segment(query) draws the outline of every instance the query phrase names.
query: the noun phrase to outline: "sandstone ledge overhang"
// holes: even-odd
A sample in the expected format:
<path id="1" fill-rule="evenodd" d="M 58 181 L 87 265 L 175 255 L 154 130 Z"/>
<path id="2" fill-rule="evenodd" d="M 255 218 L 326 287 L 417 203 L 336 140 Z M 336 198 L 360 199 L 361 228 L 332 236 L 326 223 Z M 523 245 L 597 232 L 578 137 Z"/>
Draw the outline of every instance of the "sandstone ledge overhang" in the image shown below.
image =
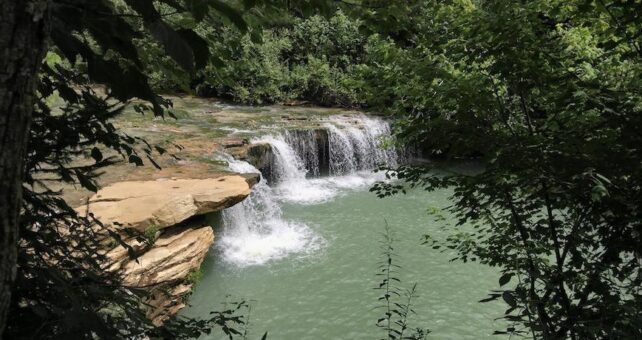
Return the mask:
<path id="1" fill-rule="evenodd" d="M 152 181 L 129 181 L 115 183 L 100 190 L 88 200 L 87 204 L 76 209 L 82 215 L 90 213 L 105 225 L 114 229 L 127 228 L 133 228 L 140 231 L 144 231 L 151 227 L 162 229 L 178 224 L 192 217 L 222 210 L 242 201 L 250 194 L 253 181 L 248 180 L 246 175 L 230 175 L 215 178 L 203 179 L 163 179 Z"/>

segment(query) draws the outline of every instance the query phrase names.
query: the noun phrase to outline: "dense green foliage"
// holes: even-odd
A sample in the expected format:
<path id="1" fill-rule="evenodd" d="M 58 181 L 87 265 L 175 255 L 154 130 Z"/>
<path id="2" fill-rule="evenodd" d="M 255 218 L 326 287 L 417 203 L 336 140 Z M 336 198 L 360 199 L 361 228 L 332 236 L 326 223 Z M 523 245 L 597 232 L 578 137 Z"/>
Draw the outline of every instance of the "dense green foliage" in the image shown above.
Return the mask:
<path id="1" fill-rule="evenodd" d="M 330 17 L 318 15 L 307 18 L 288 16 L 280 22 L 272 23 L 272 27 L 251 34 L 221 26 L 213 26 L 205 22 L 196 28 L 210 43 L 211 54 L 218 56 L 193 78 L 171 79 L 163 76 L 162 69 L 153 65 L 155 84 L 162 91 L 183 90 L 192 88 L 202 95 L 227 98 L 239 103 L 260 104 L 279 103 L 300 100 L 328 106 L 355 106 L 360 104 L 355 88 L 358 67 L 364 58 L 365 36 L 360 30 L 361 22 L 339 11 Z"/>
<path id="2" fill-rule="evenodd" d="M 474 225 L 475 232 L 456 231 L 448 240 L 434 240 L 427 236 L 426 244 L 457 250 L 460 261 L 477 260 L 503 269 L 500 285 L 510 287 L 493 292 L 488 299 L 502 298 L 509 306 L 505 317 L 512 325 L 499 333 L 526 335 L 536 338 L 635 338 L 641 335 L 640 260 L 641 253 L 639 142 L 642 56 L 640 6 L 632 1 L 531 1 L 523 4 L 500 1 L 426 1 L 389 4 L 372 3 L 352 9 L 351 30 L 332 30 L 338 17 L 346 20 L 341 13 L 330 19 L 315 17 L 294 25 L 270 29 L 262 46 L 245 39 L 241 45 L 257 47 L 235 55 L 235 65 L 224 76 L 239 87 L 223 86 L 216 92 L 242 102 L 261 103 L 302 99 L 326 105 L 360 105 L 389 113 L 397 117 L 395 130 L 401 144 L 419 146 L 426 156 L 454 159 L 478 159 L 485 167 L 480 173 L 434 176 L 429 168 L 404 167 L 393 173 L 411 185 L 429 189 L 455 187 L 454 204 L 449 210 L 465 225 Z M 382 196 L 401 191 L 401 186 L 381 184 L 375 188 Z M 299 86 L 307 76 L 324 86 Z M 353 41 L 349 50 L 341 41 Z M 346 40 L 332 35 L 340 31 Z"/>
<path id="3" fill-rule="evenodd" d="M 477 261 L 501 268 L 500 289 L 491 293 L 489 299 L 503 299 L 508 306 L 505 316 L 512 326 L 499 332 L 546 339 L 632 339 L 642 337 L 642 217 L 640 132 L 642 128 L 642 60 L 641 47 L 642 9 L 635 1 L 552 0 L 519 2 L 486 0 L 478 1 L 420 1 L 414 10 L 419 13 L 410 29 L 412 46 L 400 41 L 390 42 L 370 54 L 382 67 L 369 69 L 369 103 L 394 114 L 398 119 L 396 130 L 401 143 L 418 143 L 427 155 L 440 155 L 449 159 L 476 158 L 484 165 L 478 173 L 435 174 L 428 168 L 403 167 L 392 173 L 411 185 L 431 189 L 454 187 L 454 205 L 448 209 L 460 219 L 450 238 L 443 240 L 426 236 L 426 242 L 437 249 L 453 249 L 461 261 Z M 374 189 L 384 196 L 403 190 L 402 186 L 381 183 Z"/>
<path id="4" fill-rule="evenodd" d="M 37 100 L 32 117 L 28 154 L 25 162 L 22 211 L 20 216 L 17 271 L 4 338 L 81 338 L 98 339 L 151 337 L 174 338 L 193 338 L 216 327 L 231 336 L 240 333 L 234 329 L 245 322 L 237 312 L 244 304 L 213 313 L 207 320 L 174 318 L 161 327 L 155 327 L 146 316 L 146 309 L 141 299 L 147 295 L 145 291 L 122 286 L 117 276 L 104 270 L 104 240 L 110 237 L 128 249 L 130 257 L 135 258 L 140 254 L 123 242 L 123 238 L 135 237 L 143 244 L 151 245 L 155 240 L 139 233 L 121 234 L 106 228 L 91 217 L 82 218 L 61 198 L 59 189 L 61 182 L 97 191 L 96 177 L 105 166 L 121 161 L 143 165 L 143 159 L 158 167 L 152 157 L 167 150 L 121 133 L 111 122 L 135 98 L 139 100 L 135 105 L 137 112 L 172 116 L 170 103 L 155 93 L 146 74 L 148 64 L 158 65 L 166 79 L 188 79 L 210 61 L 209 44 L 195 29 L 199 22 L 205 21 L 248 33 L 260 26 L 260 22 L 286 8 L 285 2 L 242 1 L 236 2 L 220 1 L 72 0 L 51 2 L 47 12 L 50 28 L 50 51 L 42 66 L 37 93 Z M 288 1 L 289 6 L 305 10 L 310 8 L 309 4 Z M 104 85 L 104 91 L 97 89 L 96 84 Z M 53 107 L 53 101 L 62 103 Z"/>

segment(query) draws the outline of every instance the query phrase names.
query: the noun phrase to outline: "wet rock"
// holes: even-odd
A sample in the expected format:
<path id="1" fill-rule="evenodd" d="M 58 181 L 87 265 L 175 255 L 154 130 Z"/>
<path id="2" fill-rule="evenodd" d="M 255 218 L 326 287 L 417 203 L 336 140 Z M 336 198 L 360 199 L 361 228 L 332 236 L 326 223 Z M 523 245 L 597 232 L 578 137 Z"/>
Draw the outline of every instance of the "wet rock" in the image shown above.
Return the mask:
<path id="1" fill-rule="evenodd" d="M 260 171 L 263 176 L 268 182 L 272 182 L 274 179 L 274 171 L 275 157 L 273 152 L 272 147 L 269 143 L 256 143 L 251 145 L 247 148 L 246 157 L 246 161 L 250 163 Z"/>
<path id="2" fill-rule="evenodd" d="M 246 173 L 244 174 L 240 174 L 240 176 L 244 177 L 250 187 L 252 187 L 258 183 L 259 183 L 260 179 L 260 174 L 256 173 L 257 174 L 251 173 Z"/>
<path id="3" fill-rule="evenodd" d="M 330 155 L 329 138 L 329 134 L 328 130 L 324 129 L 315 129 L 315 136 L 317 144 L 317 148 L 319 167 L 320 176 L 325 176 L 329 175 L 330 171 Z"/>
<path id="4" fill-rule="evenodd" d="M 236 148 L 225 150 L 236 159 L 246 161 L 251 164 L 259 170 L 264 178 L 270 182 L 272 181 L 274 162 L 274 156 L 272 146 L 268 143 L 253 143 L 241 148 Z M 254 178 L 255 176 L 251 174 L 243 174 L 251 176 L 249 179 L 251 184 L 252 185 L 258 182 L 259 178 Z"/>
<path id="5" fill-rule="evenodd" d="M 221 142 L 221 144 L 224 148 L 241 147 L 249 143 L 247 139 L 237 138 L 229 138 Z"/>
<path id="6" fill-rule="evenodd" d="M 294 129 L 287 132 L 286 138 L 288 142 L 296 151 L 301 157 L 306 169 L 313 169 L 308 175 L 315 177 L 326 175 L 329 173 L 330 154 L 329 147 L 329 138 L 328 131 L 323 128 L 310 128 L 306 129 Z"/>

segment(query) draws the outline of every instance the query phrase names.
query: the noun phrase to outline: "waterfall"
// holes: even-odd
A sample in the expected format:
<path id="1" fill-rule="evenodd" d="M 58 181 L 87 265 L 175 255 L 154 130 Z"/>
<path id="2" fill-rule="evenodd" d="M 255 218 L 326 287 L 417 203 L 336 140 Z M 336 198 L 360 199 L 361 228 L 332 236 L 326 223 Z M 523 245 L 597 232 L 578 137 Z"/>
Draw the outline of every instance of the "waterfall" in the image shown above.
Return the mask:
<path id="1" fill-rule="evenodd" d="M 251 265 L 260 265 L 272 260 L 278 259 L 294 253 L 304 255 L 316 251 L 323 243 L 323 239 L 316 235 L 307 225 L 294 221 L 285 220 L 282 215 L 281 207 L 272 189 L 262 177 L 259 182 L 253 188 L 249 197 L 242 202 L 223 211 L 223 223 L 225 227 L 217 245 L 221 250 L 224 260 L 241 267 Z M 219 157 L 228 162 L 230 170 L 240 173 L 260 173 L 255 167 L 246 162 L 236 160 L 227 154 Z"/>
<path id="2" fill-rule="evenodd" d="M 307 169 L 307 175 L 310 177 L 319 177 L 321 173 L 320 168 L 320 162 L 319 147 L 316 134 L 316 130 L 296 130 L 292 131 L 285 131 L 283 134 L 284 139 L 288 145 L 292 148 L 300 159 L 305 169 Z"/>
<path id="3" fill-rule="evenodd" d="M 342 130 L 338 128 L 335 124 L 325 123 L 324 126 L 328 131 L 329 135 L 330 169 L 330 173 L 333 175 L 341 175 L 355 172 L 358 169 L 354 157 L 355 153 L 353 144 L 347 134 Z"/>
<path id="4" fill-rule="evenodd" d="M 268 143 L 271 147 L 273 163 L 270 167 L 271 186 L 264 178 L 253 188 L 251 195 L 241 203 L 223 211 L 224 229 L 220 243 L 224 259 L 239 266 L 258 265 L 292 254 L 309 254 L 319 249 L 324 241 L 308 225 L 284 219 L 281 209 L 282 203 L 299 204 L 319 204 L 333 199 L 349 190 L 366 187 L 383 178 L 382 174 L 372 172 L 379 165 L 396 166 L 398 161 L 396 149 L 383 147 L 382 140 L 390 135 L 390 128 L 385 120 L 363 116 L 334 116 L 322 120 L 323 129 L 299 130 L 286 131 L 253 139 L 251 143 Z M 241 173 L 260 173 L 255 167 L 244 161 L 238 161 L 225 154 L 224 159 L 228 162 L 230 170 Z"/>
<path id="5" fill-rule="evenodd" d="M 397 166 L 399 157 L 398 151 L 391 147 L 385 147 L 384 138 L 390 137 L 390 128 L 388 122 L 382 119 L 363 116 L 335 116 L 325 119 L 322 123 L 323 129 L 317 129 L 285 131 L 277 135 L 265 136 L 254 141 L 268 143 L 273 147 L 277 160 L 275 167 L 277 168 L 276 179 L 278 183 L 287 182 L 293 179 L 317 178 L 326 173 L 332 176 L 347 175 L 365 170 L 370 171 L 381 165 Z"/>
<path id="6" fill-rule="evenodd" d="M 398 157 L 395 149 L 381 147 L 382 138 L 390 136 L 389 124 L 385 120 L 363 116 L 339 116 L 329 117 L 322 122 L 323 129 L 317 129 L 286 131 L 275 135 L 264 136 L 254 140 L 253 143 L 267 143 L 271 145 L 274 156 L 273 172 L 274 190 L 281 200 L 301 204 L 315 204 L 330 200 L 346 189 L 362 188 L 382 178 L 371 171 L 380 165 L 396 166 Z M 321 176 L 324 172 L 331 176 Z"/>
<path id="7" fill-rule="evenodd" d="M 388 122 L 381 119 L 364 116 L 353 116 L 349 117 L 333 117 L 324 125 L 328 128 L 331 154 L 331 162 L 330 167 L 333 174 L 344 174 L 353 172 L 356 170 L 371 170 L 381 165 L 396 166 L 398 158 L 397 152 L 394 148 L 381 146 L 383 139 L 390 136 L 390 128 Z"/>
<path id="8" fill-rule="evenodd" d="M 295 150 L 294 146 L 287 142 L 287 133 L 274 136 L 265 136 L 253 141 L 259 143 L 268 143 L 272 146 L 275 162 L 272 176 L 276 182 L 274 189 L 281 200 L 292 202 L 297 202 L 303 204 L 311 204 L 318 203 L 329 200 L 336 195 L 336 190 L 332 187 L 320 185 L 313 179 L 308 179 L 307 174 L 314 171 L 307 170 L 303 158 L 306 152 Z M 302 146 L 306 145 L 302 143 L 294 145 Z"/>

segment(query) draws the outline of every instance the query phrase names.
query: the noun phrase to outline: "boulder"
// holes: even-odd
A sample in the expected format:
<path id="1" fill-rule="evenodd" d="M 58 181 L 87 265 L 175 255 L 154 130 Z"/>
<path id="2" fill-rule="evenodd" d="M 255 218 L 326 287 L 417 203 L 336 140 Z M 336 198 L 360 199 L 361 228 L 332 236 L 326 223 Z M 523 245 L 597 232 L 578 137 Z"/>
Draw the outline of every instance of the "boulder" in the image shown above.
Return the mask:
<path id="1" fill-rule="evenodd" d="M 273 181 L 274 156 L 275 158 L 271 145 L 268 143 L 253 143 L 240 147 L 236 147 L 225 150 L 236 159 L 246 161 L 258 169 L 265 179 L 269 182 Z M 250 179 L 252 185 L 258 182 L 258 177 Z"/>
<path id="2" fill-rule="evenodd" d="M 254 166 L 261 172 L 268 182 L 272 182 L 274 180 L 273 176 L 274 172 L 275 156 L 272 147 L 269 143 L 253 143 L 248 146 L 247 151 L 247 161 Z"/>
<path id="3" fill-rule="evenodd" d="M 230 175 L 217 178 L 203 179 L 161 179 L 153 181 L 136 181 L 116 183 L 102 189 L 89 199 L 88 204 L 76 209 L 82 214 L 91 213 L 106 226 L 116 229 L 123 227 L 144 231 L 151 227 L 161 229 L 181 223 L 191 217 L 225 209 L 245 199 L 250 193 L 250 185 L 253 181 L 248 181 L 245 177 L 237 175 Z"/>

